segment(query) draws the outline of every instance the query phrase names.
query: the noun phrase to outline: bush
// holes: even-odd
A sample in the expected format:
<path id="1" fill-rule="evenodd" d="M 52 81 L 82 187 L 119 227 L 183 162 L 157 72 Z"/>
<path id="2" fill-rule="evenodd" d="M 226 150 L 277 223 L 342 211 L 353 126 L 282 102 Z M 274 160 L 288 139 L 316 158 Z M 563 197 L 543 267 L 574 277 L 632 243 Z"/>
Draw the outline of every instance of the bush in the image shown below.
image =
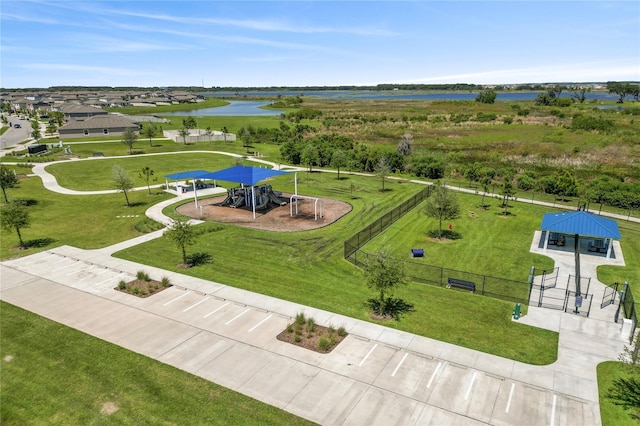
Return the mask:
<path id="1" fill-rule="evenodd" d="M 134 229 L 141 233 L 149 233 L 164 228 L 164 225 L 149 218 L 144 218 L 136 223 L 134 226 Z"/>
<path id="2" fill-rule="evenodd" d="M 306 329 L 308 333 L 310 333 L 314 332 L 316 327 L 315 320 L 312 318 L 308 318 L 306 322 Z"/>
<path id="3" fill-rule="evenodd" d="M 170 281 L 168 277 L 162 277 L 161 281 L 161 285 L 166 288 L 170 286 L 172 286 L 171 285 Z"/>
<path id="4" fill-rule="evenodd" d="M 126 282 L 123 280 L 121 280 L 118 285 L 118 287 L 121 291 L 122 290 L 126 289 Z"/>
<path id="5" fill-rule="evenodd" d="M 304 313 L 299 313 L 296 315 L 295 322 L 296 324 L 300 325 L 304 325 L 306 321 L 306 319 Z"/>
<path id="6" fill-rule="evenodd" d="M 207 264 L 213 262 L 213 257 L 208 253 L 204 252 L 192 253 L 194 254 L 187 255 L 186 260 L 186 264 L 192 267 Z"/>
<path id="7" fill-rule="evenodd" d="M 149 275 L 145 272 L 141 270 L 139 271 L 137 271 L 136 276 L 138 280 L 143 281 L 149 281 L 150 279 Z"/>
<path id="8" fill-rule="evenodd" d="M 344 337 L 347 334 L 345 329 L 344 326 L 342 326 L 338 328 L 337 333 L 340 337 Z"/>
<path id="9" fill-rule="evenodd" d="M 330 346 L 330 342 L 327 338 L 323 337 L 322 337 L 317 341 L 318 348 L 324 351 L 326 351 L 328 350 Z"/>
<path id="10" fill-rule="evenodd" d="M 604 132 L 608 132 L 613 130 L 615 126 L 612 120 L 591 116 L 585 116 L 580 114 L 576 114 L 573 118 L 571 126 L 573 130 L 597 131 Z"/>

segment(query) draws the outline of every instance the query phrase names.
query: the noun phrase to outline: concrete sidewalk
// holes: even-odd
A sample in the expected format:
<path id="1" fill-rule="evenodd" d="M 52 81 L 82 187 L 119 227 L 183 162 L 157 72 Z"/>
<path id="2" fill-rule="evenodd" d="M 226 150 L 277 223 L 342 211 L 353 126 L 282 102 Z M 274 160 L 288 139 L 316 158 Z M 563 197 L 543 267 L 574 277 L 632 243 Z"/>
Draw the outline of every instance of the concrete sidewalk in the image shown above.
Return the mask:
<path id="1" fill-rule="evenodd" d="M 365 424 L 369 425 L 412 424 L 581 424 L 598 425 L 600 420 L 595 366 L 601 361 L 616 360 L 625 342 L 619 337 L 619 326 L 611 322 L 589 319 L 546 309 L 532 308 L 522 322 L 556 330 L 560 333 L 558 360 L 549 366 L 532 366 L 329 312 L 112 257 L 109 253 L 124 247 L 120 244 L 99 250 L 85 250 L 64 246 L 0 264 L 2 280 L 0 299 L 223 385 L 321 424 Z M 276 337 L 299 311 L 313 317 L 319 325 L 344 326 L 350 335 L 330 354 L 321 354 L 278 341 Z M 144 270 L 156 280 L 166 275 L 175 286 L 143 300 L 114 290 L 120 280 L 132 280 L 138 270 Z"/>

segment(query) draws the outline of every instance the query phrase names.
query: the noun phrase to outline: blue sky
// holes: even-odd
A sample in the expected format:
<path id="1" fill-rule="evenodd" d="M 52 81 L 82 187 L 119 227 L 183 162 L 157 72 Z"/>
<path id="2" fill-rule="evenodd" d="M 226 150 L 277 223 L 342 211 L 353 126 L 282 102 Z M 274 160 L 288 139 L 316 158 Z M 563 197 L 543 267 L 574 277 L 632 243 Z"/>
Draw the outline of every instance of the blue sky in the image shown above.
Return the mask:
<path id="1" fill-rule="evenodd" d="M 535 1 L 470 1 L 333 1 L 130 1 L 2 1 L 0 5 L 0 88 L 45 87 L 63 85 L 116 86 L 263 86 L 370 85 L 382 83 L 473 83 L 480 84 L 640 80 L 640 2 L 636 1 Z"/>

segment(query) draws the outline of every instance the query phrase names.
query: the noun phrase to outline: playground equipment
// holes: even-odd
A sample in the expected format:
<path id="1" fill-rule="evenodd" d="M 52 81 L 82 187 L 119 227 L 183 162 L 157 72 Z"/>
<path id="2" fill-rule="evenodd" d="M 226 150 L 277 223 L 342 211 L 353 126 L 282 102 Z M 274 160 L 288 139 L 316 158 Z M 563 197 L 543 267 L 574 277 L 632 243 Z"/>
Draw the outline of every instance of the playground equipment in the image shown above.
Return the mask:
<path id="1" fill-rule="evenodd" d="M 252 199 L 255 198 L 255 210 L 263 210 L 269 207 L 269 204 L 274 204 L 278 206 L 282 206 L 287 204 L 287 198 L 281 198 L 282 193 L 273 191 L 271 185 L 262 185 L 260 186 L 254 186 L 253 188 L 255 195 L 251 196 L 252 188 L 243 186 L 238 188 L 232 188 L 227 191 L 227 196 L 224 201 L 219 205 L 223 206 L 227 206 L 235 208 L 245 207 L 252 207 Z"/>

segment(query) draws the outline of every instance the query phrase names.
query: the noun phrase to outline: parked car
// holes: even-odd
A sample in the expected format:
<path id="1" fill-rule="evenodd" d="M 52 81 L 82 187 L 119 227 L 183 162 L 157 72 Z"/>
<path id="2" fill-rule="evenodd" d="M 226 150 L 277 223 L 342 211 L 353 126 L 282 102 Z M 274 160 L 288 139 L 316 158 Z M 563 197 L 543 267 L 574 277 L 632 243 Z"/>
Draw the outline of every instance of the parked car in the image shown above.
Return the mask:
<path id="1" fill-rule="evenodd" d="M 21 125 L 20 124 L 16 124 L 15 123 L 14 128 L 21 128 Z"/>

